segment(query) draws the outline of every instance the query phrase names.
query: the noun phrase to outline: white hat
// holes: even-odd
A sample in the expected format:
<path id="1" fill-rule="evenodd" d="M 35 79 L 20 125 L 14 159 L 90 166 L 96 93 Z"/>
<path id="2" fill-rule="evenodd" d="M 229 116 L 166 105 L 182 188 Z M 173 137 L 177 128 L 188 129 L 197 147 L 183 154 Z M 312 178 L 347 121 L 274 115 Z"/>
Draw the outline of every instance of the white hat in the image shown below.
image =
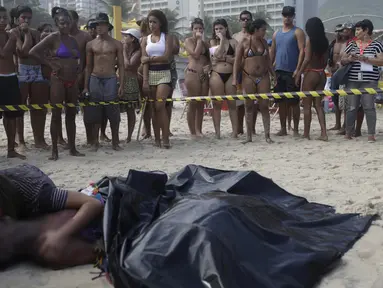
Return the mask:
<path id="1" fill-rule="evenodd" d="M 141 37 L 141 32 L 137 29 L 129 29 L 127 30 L 121 31 L 122 34 L 128 35 L 128 34 L 133 36 L 134 37 L 139 40 Z"/>

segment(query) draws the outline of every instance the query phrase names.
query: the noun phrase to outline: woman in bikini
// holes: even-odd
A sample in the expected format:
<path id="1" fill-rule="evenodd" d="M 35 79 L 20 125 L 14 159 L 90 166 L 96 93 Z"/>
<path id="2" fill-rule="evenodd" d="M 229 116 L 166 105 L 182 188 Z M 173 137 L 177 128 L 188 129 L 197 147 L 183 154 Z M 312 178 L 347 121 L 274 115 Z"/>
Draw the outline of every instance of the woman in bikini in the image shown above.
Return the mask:
<path id="1" fill-rule="evenodd" d="M 150 92 L 150 98 L 154 100 L 163 100 L 154 102 L 153 116 L 153 127 L 155 139 L 155 145 L 159 147 L 170 148 L 170 143 L 169 138 L 170 134 L 169 127 L 169 117 L 165 106 L 167 97 L 171 94 L 172 89 L 171 68 L 170 63 L 173 50 L 173 38 L 168 36 L 168 22 L 164 13 L 159 10 L 152 10 L 148 16 L 149 26 L 151 34 L 142 39 L 141 50 L 142 55 L 141 62 L 143 65 L 143 90 Z M 162 142 L 161 139 L 161 130 L 162 132 Z"/>
<path id="2" fill-rule="evenodd" d="M 208 95 L 209 89 L 209 76 L 210 64 L 209 49 L 207 43 L 204 42 L 203 37 L 204 25 L 203 20 L 199 18 L 195 18 L 191 25 L 193 36 L 185 40 L 185 49 L 189 55 L 188 60 L 188 65 L 186 69 L 185 80 L 185 85 L 188 92 L 188 96 L 195 96 Z M 201 137 L 203 136 L 202 132 L 202 128 L 204 108 L 205 101 L 193 101 L 188 104 L 187 121 L 192 138 Z"/>
<path id="3" fill-rule="evenodd" d="M 264 38 L 266 33 L 267 23 L 262 19 L 258 19 L 248 23 L 246 29 L 248 36 L 244 37 L 240 43 L 237 50 L 234 67 L 233 87 L 236 87 L 238 83 L 236 75 L 240 72 L 241 63 L 243 63 L 243 68 L 242 73 L 243 77 L 242 82 L 242 86 L 246 93 L 270 93 L 270 73 L 275 78 L 275 73 L 269 56 L 267 43 Z M 254 100 L 246 99 L 245 102 L 245 114 L 247 133 L 247 138 L 245 143 L 252 142 L 252 136 L 254 129 L 254 111 L 258 110 L 258 106 L 262 115 L 265 137 L 267 143 L 273 143 L 270 137 L 270 124 L 269 99 L 258 99 L 255 105 Z"/>
<path id="4" fill-rule="evenodd" d="M 54 104 L 71 103 L 76 104 L 78 100 L 78 88 L 77 77 L 80 70 L 81 59 L 78 45 L 76 39 L 69 35 L 71 22 L 72 21 L 67 10 L 55 6 L 52 10 L 52 16 L 59 31 L 52 33 L 31 49 L 30 54 L 37 58 L 42 64 L 50 67 L 52 71 L 50 80 L 51 82 L 51 97 L 50 102 Z M 65 119 L 67 132 L 70 155 L 75 156 L 85 156 L 77 151 L 75 144 L 76 128 L 75 119 L 77 111 L 76 108 L 66 107 L 65 111 L 66 113 Z M 61 109 L 56 108 L 52 110 L 51 126 L 52 154 L 51 160 L 58 160 L 58 132 L 60 128 Z M 44 57 L 45 50 L 50 50 L 52 57 L 48 59 Z"/>
<path id="5" fill-rule="evenodd" d="M 329 43 L 325 33 L 323 22 L 318 17 L 313 17 L 307 21 L 305 29 L 308 36 L 306 41 L 305 58 L 303 63 L 297 75 L 304 73 L 304 77 L 301 89 L 301 91 L 320 91 L 324 89 L 326 82 L 326 76 L 325 69 L 327 65 Z M 321 129 L 321 136 L 317 138 L 317 140 L 328 141 L 324 110 L 322 104 L 322 97 L 316 97 L 308 96 L 303 98 L 304 114 L 304 133 L 303 138 L 310 139 L 310 129 L 312 117 L 312 112 L 311 110 L 313 103 L 316 111 Z M 296 82 L 297 87 L 300 83 L 297 77 Z"/>
<path id="6" fill-rule="evenodd" d="M 224 19 L 217 19 L 213 24 L 213 36 L 210 42 L 210 51 L 212 66 L 212 70 L 209 83 L 211 95 L 231 95 L 236 94 L 236 87 L 232 86 L 233 70 L 235 51 L 237 45 L 237 41 L 231 37 L 226 20 Z M 213 101 L 213 121 L 215 130 L 216 138 L 220 140 L 220 129 L 221 117 L 222 101 Z M 238 131 L 238 119 L 236 105 L 236 101 L 228 101 L 230 119 L 232 126 L 232 137 L 237 139 Z"/>
<path id="7" fill-rule="evenodd" d="M 45 65 L 41 65 L 43 78 L 46 80 L 45 91 L 43 95 L 47 95 L 48 96 L 43 98 L 45 99 L 49 99 L 50 91 L 50 81 L 51 71 L 50 67 L 49 67 Z M 40 35 L 40 41 L 41 41 L 50 34 L 53 33 L 53 27 L 48 23 L 44 23 L 39 26 L 37 30 L 39 31 Z M 67 148 L 67 144 L 64 139 L 63 137 L 62 122 L 59 130 L 58 128 L 58 143 L 62 146 L 66 148 Z M 50 52 L 51 51 L 47 50 L 45 56 L 45 57 L 49 58 L 51 57 Z"/>
<path id="8" fill-rule="evenodd" d="M 141 55 L 140 42 L 141 34 L 139 30 L 135 29 L 129 29 L 125 31 L 122 31 L 123 39 L 123 50 L 125 73 L 125 80 L 123 97 L 122 101 L 123 100 L 131 102 L 123 105 L 127 108 L 126 109 L 128 121 L 128 136 L 126 142 L 130 144 L 136 121 L 136 117 L 135 110 L 140 108 L 140 89 L 137 77 L 137 70 L 140 65 L 141 61 Z"/>

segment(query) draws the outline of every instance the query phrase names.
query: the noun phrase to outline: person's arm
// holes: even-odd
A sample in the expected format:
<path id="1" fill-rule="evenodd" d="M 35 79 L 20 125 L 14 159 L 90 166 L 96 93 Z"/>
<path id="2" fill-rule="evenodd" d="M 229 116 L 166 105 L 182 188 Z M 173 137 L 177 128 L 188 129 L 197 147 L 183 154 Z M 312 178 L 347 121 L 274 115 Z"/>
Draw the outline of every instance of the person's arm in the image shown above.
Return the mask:
<path id="1" fill-rule="evenodd" d="M 268 69 L 269 73 L 273 76 L 272 77 L 276 78 L 276 75 L 275 74 L 273 62 L 271 61 L 269 53 L 267 53 L 266 57 L 268 65 Z M 268 45 L 266 40 L 263 41 L 265 49 L 268 49 Z"/>
<path id="2" fill-rule="evenodd" d="M 298 28 L 298 29 L 295 30 L 295 36 L 297 40 L 298 45 L 299 53 L 298 63 L 295 71 L 293 76 L 299 75 L 301 75 L 296 73 L 300 70 L 301 70 L 301 67 L 304 60 L 305 54 L 305 35 L 303 31 L 303 30 Z"/>
<path id="3" fill-rule="evenodd" d="M 367 57 L 363 58 L 363 61 L 366 63 L 377 66 L 383 66 L 383 45 L 379 42 L 377 42 L 376 45 L 376 58 L 371 58 Z"/>
<path id="4" fill-rule="evenodd" d="M 0 56 L 1 58 L 8 57 L 12 57 L 16 50 L 16 46 L 17 38 L 15 34 L 13 33 L 8 33 L 9 37 L 7 42 L 2 49 L 1 47 L 0 50 Z"/>
<path id="5" fill-rule="evenodd" d="M 40 63 L 49 67 L 54 71 L 54 67 L 52 65 L 50 61 L 48 61 L 44 54 L 45 50 L 50 50 L 53 45 L 56 36 L 55 34 L 51 34 L 46 37 L 41 41 L 34 46 L 29 52 L 29 55 L 36 59 Z"/>
<path id="6" fill-rule="evenodd" d="M 115 40 L 117 47 L 117 56 L 119 75 L 119 84 L 120 82 L 119 95 L 121 98 L 122 94 L 124 83 L 125 74 L 124 65 L 123 46 L 121 42 L 116 40 Z"/>
<path id="7" fill-rule="evenodd" d="M 185 49 L 189 55 L 193 58 L 197 60 L 199 60 L 203 49 L 204 44 L 202 38 L 203 37 L 197 37 L 197 42 L 195 46 L 191 38 L 187 38 L 185 41 Z"/>
<path id="8" fill-rule="evenodd" d="M 312 52 L 310 39 L 308 38 L 306 41 L 306 45 L 305 56 L 304 60 L 297 73 L 297 75 L 301 75 L 305 70 L 310 62 L 312 57 Z"/>
<path id="9" fill-rule="evenodd" d="M 270 59 L 272 64 L 274 65 L 275 60 L 276 56 L 276 38 L 277 32 L 274 32 L 273 36 L 272 37 L 272 42 L 270 54 Z"/>
<path id="10" fill-rule="evenodd" d="M 94 41 L 91 41 L 86 44 L 86 61 L 84 73 L 84 91 L 87 92 L 88 92 L 89 88 L 89 82 L 90 76 L 93 70 L 94 60 L 94 56 L 92 48 L 92 42 Z"/>
<path id="11" fill-rule="evenodd" d="M 350 64 L 350 63 L 355 61 L 355 55 L 354 57 L 351 53 L 354 49 L 354 42 L 350 42 L 346 47 L 343 53 L 342 54 L 341 63 L 342 65 L 346 65 Z"/>
<path id="12" fill-rule="evenodd" d="M 130 56 L 129 57 L 127 49 L 124 48 L 123 50 L 124 62 L 124 66 L 125 70 L 131 70 L 136 68 L 140 65 L 141 57 L 141 51 L 140 49 L 136 51 Z"/>
<path id="13" fill-rule="evenodd" d="M 180 51 L 180 42 L 177 36 L 175 35 L 171 35 L 173 43 L 173 47 L 172 54 L 174 55 L 178 55 Z"/>
<path id="14" fill-rule="evenodd" d="M 240 68 L 242 64 L 242 60 L 244 52 L 244 46 L 243 44 L 244 40 L 242 40 L 238 45 L 236 49 L 234 61 L 232 78 L 233 86 L 235 86 L 238 84 L 237 81 L 237 76 Z"/>
<path id="15" fill-rule="evenodd" d="M 230 42 L 229 41 L 229 40 L 225 38 L 222 38 L 220 41 L 220 43 L 216 49 L 213 56 L 217 59 L 222 59 L 224 62 L 225 47 L 224 43 Z M 230 43 L 229 44 L 230 46 Z"/>
<path id="16" fill-rule="evenodd" d="M 143 79 L 143 87 L 150 86 L 148 85 L 149 77 L 149 63 L 145 63 L 142 65 L 143 69 L 143 73 L 142 71 Z M 142 39 L 141 46 L 141 53 L 142 57 L 148 57 L 148 55 L 146 51 L 147 41 L 147 37 L 145 37 Z"/>

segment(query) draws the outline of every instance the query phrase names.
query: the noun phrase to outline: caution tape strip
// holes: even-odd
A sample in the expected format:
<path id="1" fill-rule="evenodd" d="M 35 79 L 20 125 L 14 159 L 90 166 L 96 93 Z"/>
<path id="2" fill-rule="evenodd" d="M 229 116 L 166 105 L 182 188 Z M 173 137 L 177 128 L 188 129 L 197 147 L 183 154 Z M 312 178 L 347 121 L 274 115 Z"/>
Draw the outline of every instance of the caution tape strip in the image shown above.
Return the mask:
<path id="1" fill-rule="evenodd" d="M 332 90 L 312 91 L 293 92 L 273 93 L 264 93 L 254 94 L 234 95 L 212 96 L 200 96 L 176 98 L 167 99 L 147 100 L 150 102 L 181 102 L 204 101 L 225 101 L 244 100 L 248 99 L 252 100 L 263 99 L 284 99 L 282 98 L 293 99 L 311 97 L 334 96 L 338 96 L 359 95 L 366 94 L 373 95 L 383 93 L 383 88 L 367 88 L 363 89 Z M 90 102 L 86 101 L 84 102 L 80 102 L 76 104 L 72 103 L 56 104 L 41 104 L 19 105 L 0 105 L 0 112 L 13 111 L 25 111 L 34 110 L 53 109 L 57 108 L 62 109 L 66 107 L 72 108 L 81 107 L 115 105 L 132 103 L 138 101 L 122 101 L 100 102 Z"/>

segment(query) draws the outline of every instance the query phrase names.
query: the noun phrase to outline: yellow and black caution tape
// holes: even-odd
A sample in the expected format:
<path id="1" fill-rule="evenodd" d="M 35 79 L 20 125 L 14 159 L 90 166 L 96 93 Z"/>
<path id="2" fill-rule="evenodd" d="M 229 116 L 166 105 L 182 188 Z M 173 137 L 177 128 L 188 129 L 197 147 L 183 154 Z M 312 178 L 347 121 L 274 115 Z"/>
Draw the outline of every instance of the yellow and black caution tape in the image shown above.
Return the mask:
<path id="1" fill-rule="evenodd" d="M 151 100 L 147 100 L 150 102 L 181 102 L 204 101 L 229 101 L 251 99 L 249 100 L 266 99 L 281 99 L 286 98 L 288 99 L 312 97 L 332 96 L 340 96 L 357 95 L 368 94 L 372 95 L 376 94 L 383 93 L 383 88 L 367 88 L 363 89 L 332 90 L 312 91 L 293 92 L 273 93 L 263 93 L 255 94 L 233 95 L 211 96 L 200 96 L 176 98 Z M 66 107 L 72 108 L 79 107 L 98 106 L 126 104 L 138 101 L 122 101 L 100 102 L 92 102 L 84 101 L 86 102 L 57 104 L 42 104 L 20 105 L 0 105 L 0 112 L 9 111 L 26 111 L 33 110 L 52 109 L 57 108 L 62 109 Z"/>

